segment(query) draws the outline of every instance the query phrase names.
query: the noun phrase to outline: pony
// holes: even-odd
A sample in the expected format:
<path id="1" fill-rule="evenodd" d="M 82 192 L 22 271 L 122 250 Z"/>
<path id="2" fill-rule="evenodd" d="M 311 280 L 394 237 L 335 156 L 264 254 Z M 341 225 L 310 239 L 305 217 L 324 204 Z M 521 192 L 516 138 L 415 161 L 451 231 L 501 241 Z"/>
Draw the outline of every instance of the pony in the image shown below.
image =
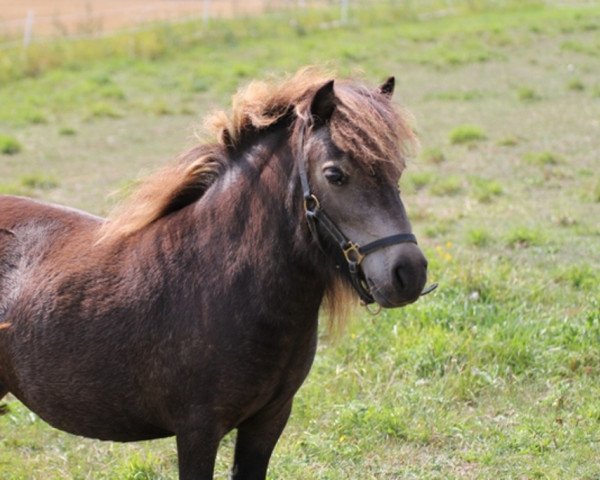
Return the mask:
<path id="1" fill-rule="evenodd" d="M 389 309 L 417 301 L 426 284 L 427 262 L 418 246 L 399 195 L 398 182 L 416 139 L 404 113 L 392 103 L 393 76 L 377 89 L 355 80 L 332 77 L 309 67 L 280 82 L 253 82 L 234 96 L 231 114 L 217 113 L 210 120 L 216 140 L 197 145 L 142 182 L 128 199 L 106 219 L 73 209 L 15 196 L 0 196 L 0 399 L 9 392 L 50 425 L 73 434 L 104 440 L 128 442 L 176 436 L 180 480 L 212 479 L 218 444 L 228 431 L 237 430 L 232 480 L 264 479 L 271 454 L 289 417 L 294 396 L 310 370 L 316 350 L 319 309 L 323 303 L 342 324 L 343 309 L 354 297 Z"/>

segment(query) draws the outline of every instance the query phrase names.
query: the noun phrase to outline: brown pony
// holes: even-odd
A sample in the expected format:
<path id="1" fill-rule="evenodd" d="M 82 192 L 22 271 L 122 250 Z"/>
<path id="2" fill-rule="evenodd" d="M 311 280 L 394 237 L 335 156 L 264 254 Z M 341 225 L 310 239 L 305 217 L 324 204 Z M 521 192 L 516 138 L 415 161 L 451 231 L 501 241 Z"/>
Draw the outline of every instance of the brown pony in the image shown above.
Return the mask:
<path id="1" fill-rule="evenodd" d="M 0 398 L 10 392 L 51 425 L 71 433 L 106 440 L 135 441 L 176 435 L 180 479 L 211 479 L 220 439 L 230 430 L 238 429 L 232 479 L 264 479 L 271 454 L 289 416 L 293 398 L 309 371 L 316 350 L 318 310 L 324 300 L 335 310 L 353 288 L 363 300 L 389 308 L 416 301 L 426 283 L 426 261 L 416 243 L 397 190 L 406 150 L 416 140 L 406 122 L 390 101 L 393 77 L 377 90 L 347 80 L 331 80 L 309 68 L 279 84 L 253 83 L 235 97 L 231 117 L 220 114 L 212 119 L 219 141 L 194 148 L 150 178 L 106 221 L 83 212 L 18 197 L 0 197 Z"/>

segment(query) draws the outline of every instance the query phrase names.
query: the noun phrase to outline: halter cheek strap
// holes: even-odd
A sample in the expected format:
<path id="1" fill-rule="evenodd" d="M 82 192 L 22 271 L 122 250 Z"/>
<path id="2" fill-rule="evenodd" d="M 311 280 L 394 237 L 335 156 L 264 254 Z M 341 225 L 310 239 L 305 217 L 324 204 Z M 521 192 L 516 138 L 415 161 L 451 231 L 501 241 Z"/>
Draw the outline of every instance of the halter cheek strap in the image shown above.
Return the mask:
<path id="1" fill-rule="evenodd" d="M 319 200 L 310 188 L 307 171 L 307 161 L 305 145 L 305 133 L 311 126 L 305 122 L 301 127 L 299 134 L 299 160 L 298 164 L 299 170 L 299 175 L 303 192 L 305 216 L 312 236 L 320 247 L 325 251 L 319 231 L 323 232 L 330 242 L 336 245 L 341 251 L 347 264 L 350 280 L 353 286 L 359 295 L 363 303 L 368 305 L 375 302 L 361 266 L 362 262 L 366 256 L 382 248 L 402 243 L 417 243 L 416 237 L 411 233 L 400 233 L 378 239 L 363 246 L 351 241 L 331 219 L 321 207 Z M 428 294 L 438 286 L 434 284 L 423 291 L 421 295 Z"/>

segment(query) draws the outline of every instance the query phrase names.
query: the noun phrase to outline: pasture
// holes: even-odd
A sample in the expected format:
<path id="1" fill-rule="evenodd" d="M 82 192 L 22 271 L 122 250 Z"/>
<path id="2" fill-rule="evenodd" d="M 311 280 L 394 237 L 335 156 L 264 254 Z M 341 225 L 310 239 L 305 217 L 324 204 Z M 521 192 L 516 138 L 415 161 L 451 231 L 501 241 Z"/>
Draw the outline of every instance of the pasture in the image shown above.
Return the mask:
<path id="1" fill-rule="evenodd" d="M 372 9 L 351 11 L 349 24 L 335 24 L 338 11 L 276 13 L 256 19 L 217 21 L 200 36 L 192 36 L 193 25 L 161 26 L 130 36 L 31 46 L 29 51 L 0 51 L 0 193 L 28 195 L 104 215 L 132 183 L 194 143 L 201 118 L 214 108 L 228 108 L 230 95 L 253 78 L 293 71 L 304 64 L 329 64 L 345 75 L 360 75 L 375 85 L 391 74 L 396 75 L 396 99 L 412 112 L 423 149 L 409 164 L 400 184 L 414 231 L 430 260 L 430 279 L 441 284 L 436 292 L 401 310 L 385 311 L 374 317 L 360 309 L 340 339 L 330 339 L 324 328 L 313 370 L 297 395 L 292 416 L 271 460 L 269 479 L 351 479 L 600 478 L 600 61 L 600 5 L 596 2 L 506 2 L 506 8 L 493 7 L 497 2 L 462 2 L 440 15 L 432 14 L 432 2 L 382 5 Z M 52 429 L 10 396 L 7 415 L 0 416 L 0 478 L 4 480 L 47 479 L 176 479 L 176 453 L 173 439 L 126 445 L 82 439 Z M 226 478 L 234 438 L 225 439 L 218 459 L 217 478 Z"/>

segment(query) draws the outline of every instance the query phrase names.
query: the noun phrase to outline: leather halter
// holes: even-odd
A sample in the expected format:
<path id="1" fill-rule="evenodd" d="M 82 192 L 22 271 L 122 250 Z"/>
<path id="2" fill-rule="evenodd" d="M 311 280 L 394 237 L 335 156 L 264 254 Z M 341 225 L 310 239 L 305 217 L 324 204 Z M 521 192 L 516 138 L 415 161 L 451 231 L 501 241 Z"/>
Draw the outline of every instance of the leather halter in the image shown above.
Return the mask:
<path id="1" fill-rule="evenodd" d="M 365 256 L 385 247 L 402 243 L 417 243 L 416 237 L 411 233 L 400 233 L 381 238 L 362 246 L 350 240 L 331 219 L 322 208 L 318 198 L 311 191 L 308 179 L 307 166 L 307 158 L 305 146 L 305 133 L 311 126 L 308 122 L 304 122 L 299 131 L 299 160 L 298 164 L 300 180 L 303 192 L 305 216 L 312 236 L 318 245 L 323 249 L 318 226 L 325 236 L 338 247 L 346 260 L 351 283 L 359 295 L 363 303 L 367 305 L 375 302 L 363 271 L 361 265 Z M 421 295 L 429 293 L 438 286 L 434 284 L 423 291 Z"/>

